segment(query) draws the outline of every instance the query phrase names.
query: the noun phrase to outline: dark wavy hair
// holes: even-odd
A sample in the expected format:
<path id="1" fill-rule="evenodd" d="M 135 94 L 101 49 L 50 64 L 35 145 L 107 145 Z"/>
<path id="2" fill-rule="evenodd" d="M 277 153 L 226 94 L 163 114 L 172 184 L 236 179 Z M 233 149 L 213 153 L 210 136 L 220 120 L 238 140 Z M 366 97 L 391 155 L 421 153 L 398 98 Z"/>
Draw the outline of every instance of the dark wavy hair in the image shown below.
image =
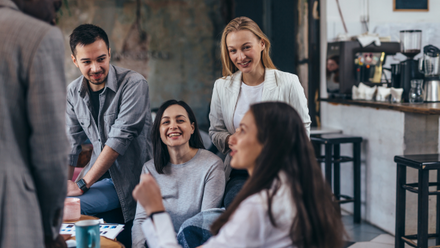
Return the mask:
<path id="1" fill-rule="evenodd" d="M 76 46 L 79 45 L 87 45 L 91 44 L 100 39 L 102 39 L 105 43 L 108 51 L 109 49 L 109 40 L 107 35 L 105 31 L 101 28 L 95 25 L 91 24 L 83 24 L 75 28 L 70 36 L 70 41 L 69 41 L 72 54 L 76 57 Z"/>
<path id="2" fill-rule="evenodd" d="M 201 137 L 195 116 L 191 108 L 183 101 L 172 100 L 168 100 L 160 106 L 157 112 L 152 128 L 151 133 L 153 149 L 154 159 L 154 163 L 156 170 L 159 174 L 164 174 L 163 168 L 170 162 L 170 158 L 167 146 L 163 142 L 161 138 L 160 131 L 161 120 L 164 112 L 167 108 L 173 105 L 178 105 L 183 107 L 186 111 L 189 117 L 190 123 L 194 123 L 194 132 L 191 136 L 189 142 L 189 146 L 193 148 L 205 148 Z"/>
<path id="3" fill-rule="evenodd" d="M 281 102 L 265 102 L 251 105 L 250 110 L 253 115 L 258 130 L 257 137 L 258 141 L 264 146 L 258 157 L 252 174 L 229 207 L 211 226 L 211 232 L 216 235 L 242 202 L 248 197 L 259 192 L 274 187 L 274 190 L 266 191 L 268 195 L 267 203 L 269 219 L 273 226 L 277 226 L 272 211 L 272 199 L 281 185 L 279 175 L 281 171 L 286 174 L 293 201 L 293 206 L 297 211 L 290 228 L 290 236 L 294 245 L 299 248 L 328 248 L 343 247 L 342 239 L 345 232 L 339 213 L 334 206 L 331 190 L 323 177 L 321 170 L 316 161 L 314 151 L 308 137 L 302 120 L 297 112 L 288 104 Z"/>

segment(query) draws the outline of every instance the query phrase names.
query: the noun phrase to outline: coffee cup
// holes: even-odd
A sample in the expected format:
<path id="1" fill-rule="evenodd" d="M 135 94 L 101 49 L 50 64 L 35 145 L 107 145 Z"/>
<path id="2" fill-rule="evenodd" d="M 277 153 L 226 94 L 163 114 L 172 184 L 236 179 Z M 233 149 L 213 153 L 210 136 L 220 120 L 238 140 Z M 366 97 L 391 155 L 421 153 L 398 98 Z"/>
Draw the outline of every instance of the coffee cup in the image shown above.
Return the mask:
<path id="1" fill-rule="evenodd" d="M 70 198 L 66 198 L 64 202 L 64 210 L 63 221 L 78 220 L 79 220 L 81 215 L 80 200 L 79 198 L 72 198 L 68 197 Z"/>
<path id="2" fill-rule="evenodd" d="M 100 225 L 99 220 L 82 220 L 84 221 L 79 221 L 75 223 L 76 240 L 77 248 L 100 248 Z"/>

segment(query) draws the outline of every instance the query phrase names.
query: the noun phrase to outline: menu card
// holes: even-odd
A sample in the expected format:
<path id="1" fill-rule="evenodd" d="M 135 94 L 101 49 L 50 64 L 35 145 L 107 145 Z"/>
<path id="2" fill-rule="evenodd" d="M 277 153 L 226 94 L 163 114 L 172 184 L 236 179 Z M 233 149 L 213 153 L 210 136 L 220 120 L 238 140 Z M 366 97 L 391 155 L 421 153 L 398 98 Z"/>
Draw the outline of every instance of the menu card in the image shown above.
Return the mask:
<path id="1" fill-rule="evenodd" d="M 111 239 L 115 239 L 118 234 L 123 230 L 124 230 L 124 226 L 123 224 L 119 224 L 103 223 L 105 224 L 100 224 L 100 236 L 102 236 Z M 63 234 L 75 236 L 75 224 L 73 223 L 63 223 L 60 230 L 60 234 L 65 235 Z"/>

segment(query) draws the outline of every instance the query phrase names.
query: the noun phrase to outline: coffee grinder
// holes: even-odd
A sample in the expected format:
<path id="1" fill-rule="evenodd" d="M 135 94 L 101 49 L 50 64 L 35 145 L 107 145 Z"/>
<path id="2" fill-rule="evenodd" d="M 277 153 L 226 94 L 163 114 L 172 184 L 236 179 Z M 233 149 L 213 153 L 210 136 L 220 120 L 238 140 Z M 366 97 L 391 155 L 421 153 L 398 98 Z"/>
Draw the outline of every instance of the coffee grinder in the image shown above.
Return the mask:
<path id="1" fill-rule="evenodd" d="M 420 72 L 424 73 L 424 102 L 440 102 L 440 49 L 432 45 L 426 45 L 423 50 L 423 57 L 419 61 L 419 68 Z"/>
<path id="2" fill-rule="evenodd" d="M 400 78 L 402 83 L 400 84 L 403 89 L 403 93 L 402 97 L 403 101 L 408 102 L 410 98 L 408 98 L 411 87 L 411 79 L 423 79 L 423 75 L 419 71 L 418 66 L 418 62 L 413 59 L 416 55 L 420 53 L 421 49 L 421 44 L 422 30 L 400 30 L 400 41 L 401 53 L 408 58 L 400 63 L 400 70 L 401 74 Z"/>

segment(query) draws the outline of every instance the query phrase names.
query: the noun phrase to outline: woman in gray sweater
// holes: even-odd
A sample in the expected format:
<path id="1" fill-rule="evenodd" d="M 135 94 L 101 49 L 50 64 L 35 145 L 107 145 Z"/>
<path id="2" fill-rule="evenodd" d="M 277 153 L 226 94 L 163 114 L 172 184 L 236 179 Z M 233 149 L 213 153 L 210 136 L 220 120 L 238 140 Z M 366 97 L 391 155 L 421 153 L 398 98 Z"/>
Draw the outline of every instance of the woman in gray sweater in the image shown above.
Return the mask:
<path id="1" fill-rule="evenodd" d="M 159 108 L 152 129 L 152 138 L 154 158 L 144 164 L 143 173 L 149 173 L 155 178 L 161 189 L 163 202 L 166 210 L 170 215 L 176 233 L 184 221 L 204 210 L 220 207 L 225 187 L 225 175 L 223 163 L 219 157 L 204 149 L 202 141 L 194 114 L 189 106 L 184 101 L 169 100 Z M 141 224 L 147 217 L 144 208 L 138 204 L 132 230 L 133 247 L 145 247 L 145 239 L 141 229 Z"/>

